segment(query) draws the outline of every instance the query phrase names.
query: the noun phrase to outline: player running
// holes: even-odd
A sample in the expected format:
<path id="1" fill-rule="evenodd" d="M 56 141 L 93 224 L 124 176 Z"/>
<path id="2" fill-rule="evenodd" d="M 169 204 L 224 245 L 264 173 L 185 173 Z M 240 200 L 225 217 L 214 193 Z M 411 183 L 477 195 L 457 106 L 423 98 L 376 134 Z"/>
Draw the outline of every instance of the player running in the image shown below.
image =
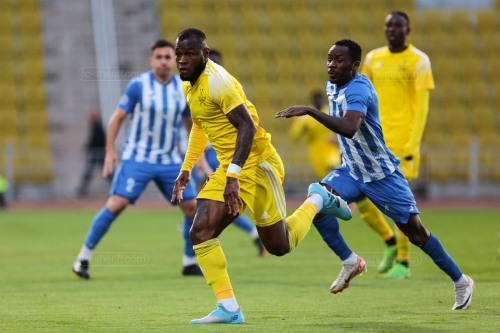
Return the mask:
<path id="1" fill-rule="evenodd" d="M 318 212 L 332 214 L 344 219 L 351 219 L 351 213 L 346 203 L 330 193 L 317 183 L 310 185 L 308 199 L 290 216 L 286 218 L 286 204 L 282 183 L 284 179 L 284 169 L 282 161 L 270 141 L 270 136 L 259 124 L 259 119 L 254 105 L 248 101 L 239 82 L 222 67 L 209 60 L 209 51 L 205 35 L 201 30 L 190 28 L 179 33 L 176 40 L 175 52 L 177 64 L 193 120 L 193 126 L 189 140 L 187 153 L 180 173 L 176 181 L 172 199 L 182 201 L 182 191 L 189 183 L 191 171 L 209 141 L 217 153 L 221 165 L 210 177 L 197 198 L 197 212 L 190 234 L 200 266 L 208 283 L 212 288 L 218 300 L 217 308 L 204 318 L 192 320 L 191 324 L 230 323 L 244 323 L 244 317 L 234 295 L 226 268 L 227 262 L 217 237 L 248 205 L 263 243 L 270 254 L 281 256 L 291 252 L 303 239 L 309 230 L 314 217 Z"/>
<path id="2" fill-rule="evenodd" d="M 361 58 L 361 47 L 353 41 L 344 39 L 336 42 L 329 50 L 327 64 L 329 79 L 325 85 L 330 105 L 330 116 L 309 106 L 293 106 L 276 114 L 276 118 L 310 115 L 332 131 L 337 133 L 342 153 L 343 164 L 324 178 L 321 182 L 328 190 L 350 203 L 367 197 L 382 211 L 394 220 L 399 229 L 408 237 L 411 243 L 421 248 L 454 282 L 455 290 L 455 303 L 452 310 L 467 309 L 471 303 L 474 284 L 471 278 L 462 273 L 457 264 L 444 249 L 437 237 L 429 232 L 421 222 L 415 200 L 406 180 L 398 168 L 399 161 L 385 143 L 380 123 L 378 97 L 370 80 L 364 75 L 357 73 Z M 318 215 L 313 222 L 327 244 L 342 260 L 343 268 L 329 290 L 333 293 L 341 292 L 348 287 L 353 278 L 364 271 L 366 267 L 364 260 L 352 252 L 341 235 L 337 219 L 332 216 Z"/>
<path id="3" fill-rule="evenodd" d="M 129 82 L 116 110 L 111 117 L 107 130 L 105 162 L 102 175 L 106 177 L 113 172 L 113 166 L 118 166 L 113 179 L 110 195 L 104 208 L 94 217 L 85 241 L 73 267 L 74 273 L 83 278 L 90 279 L 89 266 L 93 251 L 117 217 L 129 204 L 133 204 L 140 196 L 150 181 L 154 182 L 165 197 L 169 199 L 173 189 L 175 180 L 181 168 L 182 159 L 175 147 L 177 132 L 181 120 L 189 132 L 192 125 L 188 106 L 182 92 L 182 82 L 178 75 L 171 73 L 174 65 L 174 46 L 171 42 L 161 39 L 152 44 L 150 60 L 152 70 L 140 75 Z M 189 231 L 193 222 L 196 209 L 196 190 L 193 184 L 186 184 L 183 201 L 179 205 L 184 214 L 183 229 Z M 187 275 L 203 275 L 197 264 L 196 258 L 188 233 L 185 231 L 185 247 L 182 274 Z M 131 121 L 120 164 L 114 146 L 115 140 L 124 119 L 130 115 Z"/>
<path id="4" fill-rule="evenodd" d="M 379 98 L 380 114 L 380 120 L 387 146 L 400 161 L 399 168 L 406 179 L 410 181 L 417 178 L 420 161 L 420 146 L 429 107 L 429 92 L 435 88 L 430 62 L 428 56 L 411 44 L 407 43 L 406 38 L 410 32 L 410 20 L 407 14 L 403 12 L 395 11 L 387 16 L 385 23 L 385 34 L 389 45 L 373 50 L 367 54 L 361 72 L 367 76 L 372 82 Z M 403 233 L 396 231 L 397 247 L 387 242 L 384 259 L 380 264 L 378 269 L 379 273 L 387 273 L 383 278 L 394 278 L 398 279 L 410 277 L 409 259 L 410 241 Z M 365 220 L 385 238 L 392 232 L 382 215 L 370 201 L 365 198 L 366 202 L 358 203 L 358 207 L 364 204 L 368 207 L 373 207 L 373 211 L 367 211 Z M 396 263 L 392 266 L 396 258 Z"/>

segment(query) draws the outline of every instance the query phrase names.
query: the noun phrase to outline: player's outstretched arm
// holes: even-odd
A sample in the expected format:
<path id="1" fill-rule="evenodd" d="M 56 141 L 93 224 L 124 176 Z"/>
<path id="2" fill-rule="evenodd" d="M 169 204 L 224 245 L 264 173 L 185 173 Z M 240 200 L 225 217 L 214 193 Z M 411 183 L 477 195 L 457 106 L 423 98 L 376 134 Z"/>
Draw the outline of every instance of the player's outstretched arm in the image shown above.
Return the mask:
<path id="1" fill-rule="evenodd" d="M 235 167 L 241 169 L 244 165 L 250 154 L 253 145 L 256 128 L 252 118 L 245 104 L 241 104 L 225 115 L 231 123 L 238 131 L 235 148 L 230 167 L 234 166 Z M 230 214 L 237 216 L 239 213 L 238 203 L 241 207 L 243 203 L 239 195 L 240 187 L 238 179 L 235 174 L 230 174 L 231 170 L 228 170 L 228 175 L 226 179 L 226 184 L 224 192 L 224 198 Z"/>
<path id="2" fill-rule="evenodd" d="M 292 106 L 275 114 L 275 118 L 281 118 L 283 117 L 288 118 L 298 116 L 310 115 L 326 127 L 336 133 L 348 138 L 352 138 L 360 127 L 365 117 L 364 117 L 363 113 L 356 111 L 346 111 L 343 117 L 330 116 L 320 111 L 308 106 Z"/>
<path id="3" fill-rule="evenodd" d="M 115 150 L 115 141 L 122 124 L 127 115 L 127 112 L 120 108 L 116 108 L 110 119 L 107 130 L 106 135 L 106 152 L 102 175 L 105 178 L 112 174 L 113 170 L 113 166 L 116 167 L 118 166 L 119 160 L 118 156 Z"/>

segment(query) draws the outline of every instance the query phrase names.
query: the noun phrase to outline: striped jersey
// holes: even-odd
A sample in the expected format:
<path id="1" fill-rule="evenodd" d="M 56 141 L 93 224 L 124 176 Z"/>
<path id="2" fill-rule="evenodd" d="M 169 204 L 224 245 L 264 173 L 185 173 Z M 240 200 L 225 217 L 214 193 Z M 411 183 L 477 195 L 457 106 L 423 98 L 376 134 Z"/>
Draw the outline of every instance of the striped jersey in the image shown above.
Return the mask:
<path id="1" fill-rule="evenodd" d="M 153 71 L 149 71 L 138 76 L 130 81 L 126 88 L 125 92 L 121 98 L 118 107 L 131 114 L 131 120 L 122 155 L 122 160 L 132 160 L 139 162 L 169 164 L 173 163 L 178 164 L 183 162 L 176 146 L 181 117 L 191 117 L 182 88 L 182 81 L 177 74 L 172 75 L 170 82 L 166 84 L 159 82 L 155 77 Z"/>
<path id="2" fill-rule="evenodd" d="M 378 104 L 378 98 L 374 88 L 370 81 L 365 75 L 357 74 L 351 81 L 342 87 L 338 87 L 327 80 L 326 87 L 329 103 L 329 112 L 331 116 L 342 117 L 346 111 L 357 111 L 364 114 L 365 118 L 360 127 L 352 139 L 337 134 L 342 154 L 343 165 L 348 169 L 352 177 L 358 181 L 366 183 L 380 180 L 394 172 L 398 168 L 399 161 L 385 144 L 380 123 Z"/>

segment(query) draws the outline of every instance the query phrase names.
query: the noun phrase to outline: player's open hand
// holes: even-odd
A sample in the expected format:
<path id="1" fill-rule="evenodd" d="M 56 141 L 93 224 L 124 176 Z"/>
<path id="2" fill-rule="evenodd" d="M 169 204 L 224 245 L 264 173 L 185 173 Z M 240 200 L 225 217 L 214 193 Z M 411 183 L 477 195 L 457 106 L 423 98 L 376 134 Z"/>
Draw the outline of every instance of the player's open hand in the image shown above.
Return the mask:
<path id="1" fill-rule="evenodd" d="M 171 202 L 173 202 L 177 199 L 178 203 L 181 203 L 183 199 L 182 194 L 182 192 L 186 187 L 190 180 L 190 172 L 188 171 L 181 171 L 178 176 L 175 182 L 171 200 Z"/>
<path id="2" fill-rule="evenodd" d="M 223 195 L 226 205 L 228 209 L 228 213 L 234 216 L 239 216 L 239 207 L 243 207 L 243 202 L 239 195 L 240 189 L 239 179 L 231 177 L 226 177 L 226 183 Z"/>
<path id="3" fill-rule="evenodd" d="M 106 178 L 113 173 L 113 168 L 117 168 L 119 164 L 119 160 L 118 156 L 114 150 L 106 152 L 102 175 L 103 178 Z"/>
<path id="4" fill-rule="evenodd" d="M 283 117 L 288 118 L 298 116 L 302 116 L 307 115 L 309 110 L 311 109 L 310 107 L 306 106 L 298 105 L 300 106 L 292 106 L 286 109 L 275 114 L 275 118 L 279 118 Z"/>

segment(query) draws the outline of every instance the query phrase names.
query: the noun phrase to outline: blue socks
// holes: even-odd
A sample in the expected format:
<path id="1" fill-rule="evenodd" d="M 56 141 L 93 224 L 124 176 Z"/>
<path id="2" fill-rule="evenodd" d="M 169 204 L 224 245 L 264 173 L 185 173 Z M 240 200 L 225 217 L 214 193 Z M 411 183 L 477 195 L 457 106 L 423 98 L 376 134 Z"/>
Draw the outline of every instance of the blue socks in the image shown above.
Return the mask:
<path id="1" fill-rule="evenodd" d="M 233 221 L 233 224 L 247 232 L 248 234 L 252 234 L 255 228 L 254 224 L 244 215 L 242 214 Z"/>
<path id="2" fill-rule="evenodd" d="M 313 223 L 322 237 L 325 242 L 342 261 L 346 260 L 352 253 L 352 250 L 348 246 L 339 230 L 339 224 L 336 218 L 330 215 L 326 215 L 326 216 L 318 220 L 314 220 Z"/>
<path id="3" fill-rule="evenodd" d="M 190 230 L 194 221 L 194 217 L 190 217 L 184 216 L 183 225 L 184 248 L 184 255 L 189 258 L 196 258 L 196 254 L 194 251 L 192 242 L 189 235 Z"/>
<path id="4" fill-rule="evenodd" d="M 102 238 L 105 235 L 113 221 L 116 219 L 116 215 L 114 215 L 107 207 L 103 207 L 99 212 L 94 218 L 91 225 L 86 238 L 85 242 L 85 246 L 89 249 L 94 249 Z"/>
<path id="5" fill-rule="evenodd" d="M 458 266 L 448 253 L 444 249 L 438 238 L 431 234 L 429 240 L 426 245 L 421 248 L 425 253 L 431 257 L 435 264 L 442 270 L 455 282 L 459 280 L 462 275 L 462 273 Z"/>

